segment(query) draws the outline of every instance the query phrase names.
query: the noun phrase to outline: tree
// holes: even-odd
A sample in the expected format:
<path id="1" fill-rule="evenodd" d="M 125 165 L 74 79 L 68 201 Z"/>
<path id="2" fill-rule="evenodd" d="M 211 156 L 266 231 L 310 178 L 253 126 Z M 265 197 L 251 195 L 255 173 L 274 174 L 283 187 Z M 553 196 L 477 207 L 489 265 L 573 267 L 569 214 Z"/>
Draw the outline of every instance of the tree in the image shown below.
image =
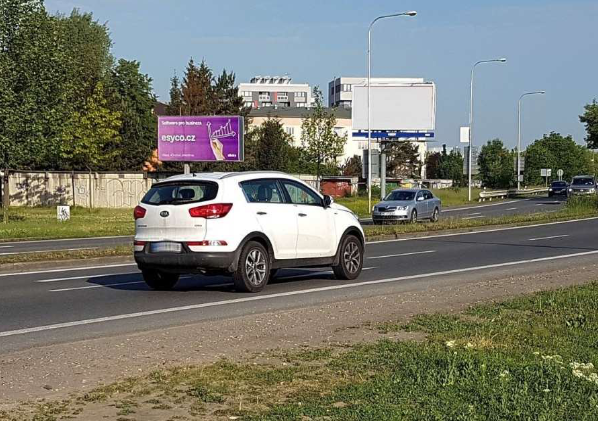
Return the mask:
<path id="1" fill-rule="evenodd" d="M 514 155 L 505 148 L 503 142 L 499 139 L 495 139 L 482 146 L 478 159 L 479 171 L 483 186 L 491 188 L 508 188 L 514 183 Z"/>
<path id="2" fill-rule="evenodd" d="M 198 68 L 192 58 L 191 58 L 187 66 L 181 89 L 182 114 L 190 116 L 212 114 L 215 110 L 215 102 L 212 71 L 203 60 Z"/>
<path id="3" fill-rule="evenodd" d="M 170 100 L 167 106 L 166 111 L 168 115 L 182 115 L 182 109 L 183 105 L 181 88 L 180 83 L 175 71 L 175 73 L 171 79 Z"/>
<path id="4" fill-rule="evenodd" d="M 119 151 L 111 147 L 119 141 L 119 130 L 121 126 L 120 113 L 109 110 L 104 91 L 103 85 L 99 83 L 91 96 L 87 98 L 82 110 L 74 112 L 68 125 L 61 151 L 62 158 L 70 164 L 70 168 L 74 170 L 89 170 L 100 167 L 107 167 L 106 163 L 112 162 Z"/>
<path id="5" fill-rule="evenodd" d="M 362 160 L 357 154 L 352 157 L 348 158 L 345 162 L 342 167 L 342 174 L 345 176 L 353 176 L 362 177 Z"/>
<path id="6" fill-rule="evenodd" d="M 580 121 L 585 124 L 587 135 L 585 140 L 588 148 L 594 149 L 598 149 L 598 104 L 595 98 L 592 103 L 585 106 L 585 111 L 583 115 L 579 116 Z"/>
<path id="7" fill-rule="evenodd" d="M 276 119 L 266 119 L 258 129 L 258 133 L 256 151 L 256 170 L 265 170 L 286 171 L 288 166 L 288 153 L 291 146 L 291 141 L 290 136 L 284 130 L 280 121 Z"/>
<path id="8" fill-rule="evenodd" d="M 592 156 L 591 151 L 575 143 L 571 136 L 564 137 L 558 133 L 552 132 L 548 135 L 544 135 L 542 139 L 537 140 L 526 149 L 525 154 L 524 183 L 530 185 L 543 184 L 543 179 L 540 174 L 540 170 L 544 168 L 551 169 L 554 178 L 558 170 L 562 169 L 564 173 L 563 178 L 568 181 L 574 176 L 580 174 L 586 174 L 592 172 Z"/>
<path id="9" fill-rule="evenodd" d="M 419 147 L 411 142 L 390 142 L 385 146 L 387 161 L 386 165 L 387 173 L 396 177 L 418 177 L 420 168 L 419 153 Z"/>
<path id="10" fill-rule="evenodd" d="M 442 161 L 440 171 L 440 178 L 445 179 L 451 179 L 454 186 L 460 186 L 464 185 L 463 164 L 464 161 L 463 156 L 460 151 L 456 150 L 452 150 L 450 154 L 446 154 L 446 149 L 442 156 Z"/>
<path id="11" fill-rule="evenodd" d="M 438 179 L 442 178 L 441 176 L 442 158 L 442 154 L 439 152 L 434 152 L 432 153 L 427 153 L 425 162 L 426 168 L 426 174 L 427 178 L 434 179 Z"/>
<path id="12" fill-rule="evenodd" d="M 157 135 L 156 131 L 157 123 L 153 108 L 156 102 L 156 98 L 152 91 L 151 78 L 147 75 L 140 73 L 140 62 L 121 59 L 115 67 L 110 72 L 110 91 L 112 103 L 111 109 L 119 112 L 122 123 L 119 129 L 120 137 L 120 143 L 112 145 L 112 150 L 116 152 L 114 159 L 107 167 L 112 170 L 141 170 L 145 160 L 149 158 L 156 144 Z"/>
<path id="13" fill-rule="evenodd" d="M 307 162 L 315 163 L 316 167 L 316 175 L 319 181 L 322 171 L 325 167 L 337 167 L 336 158 L 343 153 L 346 137 L 338 135 L 334 129 L 336 124 L 336 119 L 333 111 L 324 110 L 322 92 L 315 86 L 314 91 L 315 105 L 312 109 L 310 114 L 302 119 L 302 131 L 301 138 L 304 155 Z"/>

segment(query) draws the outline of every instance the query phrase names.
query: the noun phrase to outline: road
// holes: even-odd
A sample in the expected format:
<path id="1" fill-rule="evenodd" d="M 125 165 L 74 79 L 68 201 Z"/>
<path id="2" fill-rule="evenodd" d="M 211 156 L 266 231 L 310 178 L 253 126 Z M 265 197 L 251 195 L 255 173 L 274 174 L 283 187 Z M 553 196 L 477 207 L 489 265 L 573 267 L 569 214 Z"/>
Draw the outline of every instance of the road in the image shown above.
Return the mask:
<path id="1" fill-rule="evenodd" d="M 444 209 L 440 218 L 475 219 L 538 212 L 554 212 L 564 207 L 565 199 L 541 198 L 534 198 L 530 199 L 520 199 L 463 207 L 450 208 Z M 112 237 L 54 240 L 30 241 L 0 242 L 0 257 L 24 253 L 34 253 L 73 250 L 80 250 L 112 247 L 131 244 L 133 236 L 118 236 Z M 362 225 L 371 224 L 371 219 L 362 219 Z"/>
<path id="2" fill-rule="evenodd" d="M 448 277 L 482 275 L 498 270 L 520 269 L 527 266 L 578 265 L 580 261 L 594 262 L 598 257 L 598 218 L 511 228 L 490 229 L 461 234 L 441 234 L 415 238 L 368 243 L 363 274 L 356 281 L 336 281 L 328 269 L 286 270 L 260 294 L 240 294 L 233 290 L 230 278 L 194 276 L 184 277 L 172 292 L 151 291 L 145 286 L 135 265 L 130 263 L 91 266 L 65 269 L 54 268 L 20 273 L 0 273 L 2 300 L 0 308 L 0 353 L 21 350 L 37 346 L 177 326 L 202 321 L 214 321 L 268 311 L 277 311 L 380 295 L 401 293 L 422 285 L 439 287 Z"/>
<path id="3" fill-rule="evenodd" d="M 444 208 L 441 213 L 440 219 L 450 218 L 468 220 L 486 218 L 493 218 L 512 215 L 525 214 L 544 212 L 555 212 L 563 208 L 566 202 L 566 198 L 562 197 L 549 198 L 545 197 L 536 197 L 532 198 L 510 199 L 502 202 L 484 203 L 477 205 Z M 364 225 L 372 224 L 371 218 L 366 218 L 361 220 Z"/>

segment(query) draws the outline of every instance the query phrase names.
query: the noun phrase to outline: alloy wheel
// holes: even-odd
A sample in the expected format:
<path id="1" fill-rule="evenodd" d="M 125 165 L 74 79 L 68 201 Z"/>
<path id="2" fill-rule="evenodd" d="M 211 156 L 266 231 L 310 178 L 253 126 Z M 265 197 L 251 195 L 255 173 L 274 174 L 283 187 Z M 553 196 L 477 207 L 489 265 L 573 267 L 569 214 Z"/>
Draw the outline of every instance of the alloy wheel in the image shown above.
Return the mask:
<path id="1" fill-rule="evenodd" d="M 252 249 L 247 256 L 245 266 L 247 277 L 251 284 L 258 286 L 262 284 L 266 276 L 266 271 L 267 267 L 265 258 L 261 251 L 257 249 Z"/>
<path id="2" fill-rule="evenodd" d="M 350 273 L 354 273 L 358 271 L 360 264 L 361 257 L 358 245 L 354 242 L 349 242 L 346 246 L 343 255 L 344 264 L 346 268 Z"/>

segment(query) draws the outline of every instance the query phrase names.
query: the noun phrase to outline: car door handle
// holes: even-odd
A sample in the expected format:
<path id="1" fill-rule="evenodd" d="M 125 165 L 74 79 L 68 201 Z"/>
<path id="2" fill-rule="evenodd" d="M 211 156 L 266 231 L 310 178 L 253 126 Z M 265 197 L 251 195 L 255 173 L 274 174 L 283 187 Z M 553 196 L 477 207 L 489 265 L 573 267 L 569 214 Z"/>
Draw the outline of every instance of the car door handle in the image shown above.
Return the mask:
<path id="1" fill-rule="evenodd" d="M 297 214 L 301 217 L 306 217 L 307 215 L 308 214 L 301 213 Z"/>
<path id="2" fill-rule="evenodd" d="M 267 215 L 267 212 L 259 211 L 258 210 L 257 215 Z"/>

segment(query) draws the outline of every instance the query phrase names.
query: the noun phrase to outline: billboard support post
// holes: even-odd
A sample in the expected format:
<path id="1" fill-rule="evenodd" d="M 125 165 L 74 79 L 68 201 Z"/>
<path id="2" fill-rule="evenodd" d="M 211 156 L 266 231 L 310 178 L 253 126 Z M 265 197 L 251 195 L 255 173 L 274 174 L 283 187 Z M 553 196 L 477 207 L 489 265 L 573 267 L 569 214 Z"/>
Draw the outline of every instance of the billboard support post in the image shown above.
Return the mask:
<path id="1" fill-rule="evenodd" d="M 368 48 L 367 52 L 368 72 L 368 80 L 367 84 L 368 90 L 367 99 L 368 143 L 368 172 L 367 176 L 368 204 L 368 210 L 371 210 L 371 163 L 371 132 L 370 121 L 371 117 L 370 112 L 370 97 L 371 75 L 371 31 L 374 24 L 381 19 L 405 16 L 416 16 L 417 12 L 413 11 L 393 14 L 380 16 L 373 20 L 369 26 L 368 31 Z"/>
<path id="2" fill-rule="evenodd" d="M 185 175 L 187 175 L 191 173 L 190 171 L 190 167 L 189 163 L 184 163 L 184 171 L 183 171 Z"/>

